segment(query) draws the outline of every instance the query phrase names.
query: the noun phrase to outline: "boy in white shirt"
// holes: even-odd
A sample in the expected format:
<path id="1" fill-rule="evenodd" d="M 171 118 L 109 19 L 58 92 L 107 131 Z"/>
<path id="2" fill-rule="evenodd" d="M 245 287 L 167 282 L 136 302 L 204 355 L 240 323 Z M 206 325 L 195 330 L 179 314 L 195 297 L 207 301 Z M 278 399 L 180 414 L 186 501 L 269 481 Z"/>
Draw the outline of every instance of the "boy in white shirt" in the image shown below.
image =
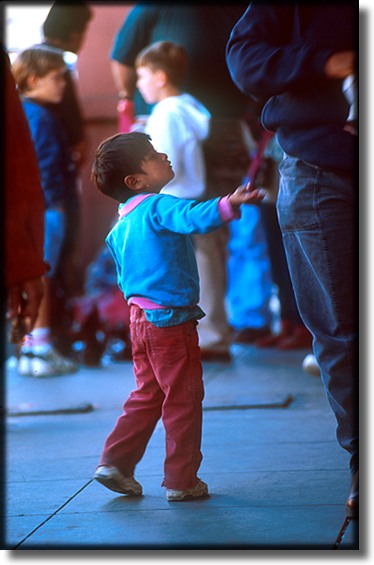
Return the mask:
<path id="1" fill-rule="evenodd" d="M 205 188 L 205 168 L 202 148 L 202 144 L 208 135 L 210 114 L 206 108 L 195 98 L 191 95 L 182 91 L 181 86 L 187 72 L 188 64 L 188 56 L 184 47 L 168 41 L 159 41 L 143 49 L 136 58 L 137 86 L 144 99 L 147 103 L 155 105 L 145 127 L 145 132 L 152 138 L 152 143 L 156 149 L 166 153 L 173 164 L 175 177 L 165 188 L 162 192 L 182 198 L 202 198 Z"/>

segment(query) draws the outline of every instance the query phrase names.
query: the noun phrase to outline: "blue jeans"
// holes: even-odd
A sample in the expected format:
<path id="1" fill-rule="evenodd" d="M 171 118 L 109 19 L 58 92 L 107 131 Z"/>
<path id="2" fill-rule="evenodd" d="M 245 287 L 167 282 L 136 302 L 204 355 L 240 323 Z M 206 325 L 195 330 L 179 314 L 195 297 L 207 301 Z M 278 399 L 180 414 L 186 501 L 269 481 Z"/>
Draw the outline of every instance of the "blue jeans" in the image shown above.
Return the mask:
<path id="1" fill-rule="evenodd" d="M 271 326 L 273 319 L 273 315 L 270 309 L 270 302 L 273 292 L 273 283 L 266 236 L 261 220 L 259 208 L 254 206 L 242 206 L 240 219 L 229 223 L 230 236 L 228 248 L 227 270 L 228 274 L 227 301 L 228 318 L 231 326 L 237 330 L 242 330 L 248 328 L 260 328 Z"/>
<path id="2" fill-rule="evenodd" d="M 53 277 L 56 271 L 62 248 L 64 242 L 66 227 L 65 213 L 56 208 L 45 209 L 44 218 L 44 260 L 49 264 L 50 269 L 46 274 L 47 277 Z"/>
<path id="3" fill-rule="evenodd" d="M 263 202 L 258 208 L 260 212 L 262 222 L 265 230 L 271 268 L 271 274 L 274 282 L 278 289 L 278 296 L 280 304 L 280 317 L 283 322 L 288 321 L 294 326 L 299 326 L 302 324 L 296 302 L 293 288 L 289 273 L 282 235 L 280 229 L 275 205 L 270 202 Z"/>
<path id="4" fill-rule="evenodd" d="M 328 399 L 337 421 L 337 437 L 341 446 L 351 454 L 351 469 L 354 473 L 358 467 L 358 377 L 356 363 L 357 347 L 357 331 L 355 315 L 355 299 L 356 281 L 354 269 L 355 261 L 355 208 L 357 204 L 354 194 L 352 178 L 339 175 L 286 155 L 279 168 L 281 177 L 277 206 L 280 225 L 283 235 L 287 258 L 299 310 L 305 324 L 313 335 L 313 349 L 321 370 L 321 375 Z"/>

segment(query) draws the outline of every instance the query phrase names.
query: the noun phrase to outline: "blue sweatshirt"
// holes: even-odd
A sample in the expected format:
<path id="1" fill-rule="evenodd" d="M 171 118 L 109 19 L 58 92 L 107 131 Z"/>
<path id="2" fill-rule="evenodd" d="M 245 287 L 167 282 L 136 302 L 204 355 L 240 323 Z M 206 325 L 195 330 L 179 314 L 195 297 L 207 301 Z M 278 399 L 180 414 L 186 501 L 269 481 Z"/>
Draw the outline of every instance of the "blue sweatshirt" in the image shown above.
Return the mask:
<path id="1" fill-rule="evenodd" d="M 146 198 L 128 213 L 122 216 L 107 236 L 106 242 L 113 256 L 116 266 L 119 286 L 127 300 L 134 296 L 143 297 L 162 306 L 182 308 L 196 306 L 199 300 L 199 278 L 193 245 L 190 235 L 206 233 L 218 228 L 224 223 L 218 207 L 219 198 L 203 202 L 180 199 L 171 195 L 155 194 Z"/>
<path id="2" fill-rule="evenodd" d="M 76 168 L 72 159 L 70 148 L 65 131 L 60 123 L 50 110 L 38 103 L 25 97 L 22 102 L 25 113 L 30 129 L 36 153 L 46 208 L 52 208 L 61 205 L 65 208 L 77 209 L 79 205 Z"/>
<path id="3" fill-rule="evenodd" d="M 233 29 L 227 47 L 227 62 L 232 78 L 241 91 L 263 103 L 262 120 L 264 127 L 277 133 L 279 143 L 286 153 L 316 165 L 340 172 L 350 173 L 355 163 L 355 137 L 343 129 L 349 113 L 349 105 L 342 91 L 342 80 L 331 80 L 324 75 L 324 66 L 330 55 L 338 51 L 353 50 L 355 41 L 354 33 L 357 14 L 355 2 L 335 4 L 281 3 L 273 5 L 254 0 Z"/>

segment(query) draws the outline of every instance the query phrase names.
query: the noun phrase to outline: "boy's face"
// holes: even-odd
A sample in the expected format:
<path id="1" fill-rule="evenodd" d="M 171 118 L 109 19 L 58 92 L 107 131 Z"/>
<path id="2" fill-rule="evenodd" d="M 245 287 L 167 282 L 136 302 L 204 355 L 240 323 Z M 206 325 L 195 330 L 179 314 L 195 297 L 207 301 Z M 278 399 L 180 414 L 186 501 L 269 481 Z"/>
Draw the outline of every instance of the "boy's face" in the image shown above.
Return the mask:
<path id="1" fill-rule="evenodd" d="M 152 71 L 149 67 L 145 66 L 141 66 L 136 69 L 137 75 L 137 82 L 136 84 L 138 89 L 146 103 L 150 104 L 154 104 L 160 100 L 160 90 L 164 85 L 164 75 L 163 71 Z"/>
<path id="2" fill-rule="evenodd" d="M 52 70 L 43 77 L 39 77 L 33 76 L 29 77 L 28 89 L 26 96 L 48 103 L 58 103 L 62 100 L 66 85 L 66 68 L 64 65 L 63 67 Z"/>
<path id="3" fill-rule="evenodd" d="M 161 153 L 156 151 L 150 143 L 150 151 L 141 164 L 142 173 L 138 173 L 131 175 L 125 179 L 126 184 L 132 189 L 139 192 L 144 191 L 154 193 L 159 193 L 164 186 L 173 179 L 175 175 L 170 163 L 165 153 Z M 126 179 L 130 179 L 129 183 Z"/>

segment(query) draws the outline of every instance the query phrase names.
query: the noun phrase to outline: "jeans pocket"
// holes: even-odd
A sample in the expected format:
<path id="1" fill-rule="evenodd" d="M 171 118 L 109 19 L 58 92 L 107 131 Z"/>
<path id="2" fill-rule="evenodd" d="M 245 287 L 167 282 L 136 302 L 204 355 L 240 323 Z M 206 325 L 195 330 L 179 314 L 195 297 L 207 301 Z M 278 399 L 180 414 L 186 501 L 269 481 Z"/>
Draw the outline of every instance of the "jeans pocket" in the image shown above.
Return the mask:
<path id="1" fill-rule="evenodd" d="M 280 165 L 280 184 L 277 203 L 277 208 L 280 227 L 283 233 L 290 232 L 313 230 L 318 229 L 319 223 L 318 218 L 317 201 L 320 188 L 319 182 L 320 172 L 319 168 L 308 164 L 303 161 L 285 155 L 285 157 Z"/>

